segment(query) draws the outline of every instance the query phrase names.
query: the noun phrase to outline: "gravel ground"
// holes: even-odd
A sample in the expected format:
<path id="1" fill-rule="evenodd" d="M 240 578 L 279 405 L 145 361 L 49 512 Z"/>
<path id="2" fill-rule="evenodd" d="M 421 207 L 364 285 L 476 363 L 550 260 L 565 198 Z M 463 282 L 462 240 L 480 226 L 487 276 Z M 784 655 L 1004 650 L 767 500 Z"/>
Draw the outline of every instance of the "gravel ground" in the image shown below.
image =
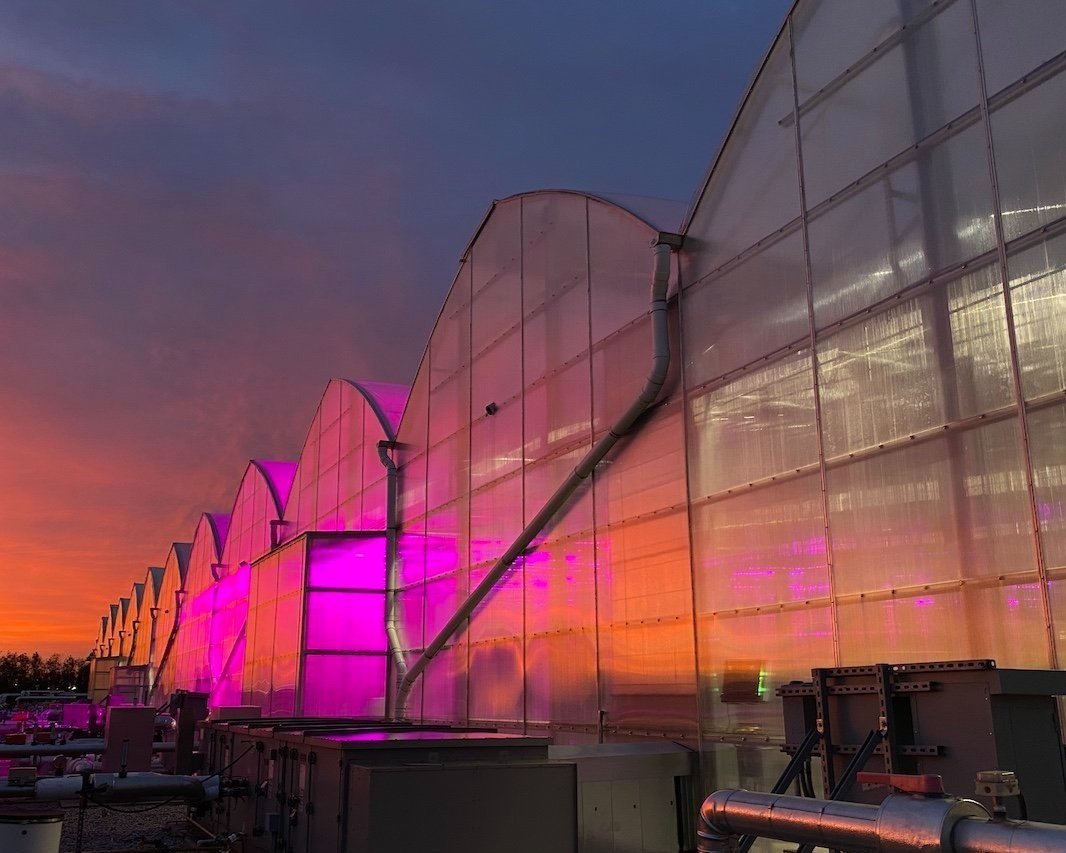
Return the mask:
<path id="1" fill-rule="evenodd" d="M 186 808 L 183 804 L 169 804 L 149 811 L 140 811 L 144 806 L 121 806 L 123 813 L 98 807 L 90 807 L 85 814 L 82 851 L 86 852 L 114 850 L 167 850 L 191 846 L 203 834 L 187 835 Z M 77 847 L 78 808 L 66 808 L 60 849 L 61 853 L 74 853 Z"/>

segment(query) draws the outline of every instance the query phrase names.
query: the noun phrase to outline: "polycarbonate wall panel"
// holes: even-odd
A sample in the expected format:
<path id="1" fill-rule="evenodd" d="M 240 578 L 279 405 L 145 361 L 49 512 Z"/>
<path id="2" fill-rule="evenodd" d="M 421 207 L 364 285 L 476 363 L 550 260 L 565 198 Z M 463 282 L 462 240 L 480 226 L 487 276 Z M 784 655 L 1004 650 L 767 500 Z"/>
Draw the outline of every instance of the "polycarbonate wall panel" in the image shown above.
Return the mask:
<path id="1" fill-rule="evenodd" d="M 1066 153 L 1063 149 L 1062 140 L 1066 131 L 1066 116 L 1061 108 L 1066 99 L 1066 73 L 1061 73 L 992 112 L 991 119 L 1005 235 L 1009 240 L 1066 215 L 1066 184 L 1062 176 L 1066 171 Z M 1055 19 L 1061 21 L 1061 10 Z"/>
<path id="2" fill-rule="evenodd" d="M 386 678 L 386 658 L 382 656 L 352 655 L 308 654 L 304 659 L 302 706 L 301 713 L 308 716 L 380 716 L 384 714 L 385 701 L 383 691 Z M 346 685 L 363 686 L 378 685 L 378 691 L 342 689 Z"/>
<path id="3" fill-rule="evenodd" d="M 801 231 L 797 230 L 772 242 L 738 264 L 685 291 L 683 329 L 686 351 L 685 370 L 687 383 L 691 386 L 720 377 L 777 349 L 806 339 L 809 334 L 806 279 Z"/>
<path id="4" fill-rule="evenodd" d="M 851 315 L 935 273 L 995 248 L 991 188 L 982 126 L 975 124 L 933 147 L 918 151 L 916 156 L 811 219 L 809 226 L 810 256 L 814 286 L 815 316 L 820 328 Z"/>
<path id="5" fill-rule="evenodd" d="M 726 145 L 721 153 L 687 232 L 683 271 L 685 286 L 695 283 L 705 275 L 800 215 L 795 139 L 793 128 L 781 120 L 793 114 L 794 102 L 788 43 L 783 39 L 771 52 L 757 85 L 750 94 Z"/>
<path id="6" fill-rule="evenodd" d="M 819 345 L 819 373 L 826 455 L 831 457 L 864 449 L 936 426 L 1011 405 L 1013 394 L 1010 371 L 1007 322 L 999 277 L 994 267 L 988 267 L 947 285 L 940 286 L 824 338 Z"/>
<path id="7" fill-rule="evenodd" d="M 813 375 L 809 353 L 800 353 L 746 374 L 727 384 L 694 397 L 689 403 L 690 481 L 691 497 L 696 499 L 773 475 L 792 471 L 817 462 L 817 437 L 815 426 Z"/>
<path id="8" fill-rule="evenodd" d="M 953 3 L 931 19 L 907 28 L 902 37 L 880 52 L 870 64 L 847 76 L 825 94 L 808 98 L 806 86 L 801 93 L 800 107 L 806 200 L 811 207 L 979 104 L 976 51 L 968 3 Z M 799 33 L 798 45 L 808 39 L 827 48 L 829 39 L 839 40 L 840 33 L 824 18 L 817 25 Z M 809 51 L 797 56 L 797 73 L 801 68 Z"/>
<path id="9" fill-rule="evenodd" d="M 588 200 L 588 258 L 590 273 L 590 324 L 592 341 L 599 341 L 627 325 L 646 316 L 649 302 L 652 258 L 646 244 L 647 228 L 619 208 Z"/>
<path id="10" fill-rule="evenodd" d="M 1066 20 L 1059 0 L 977 0 L 978 18 L 981 32 L 984 68 L 989 94 L 994 94 L 1045 62 L 1061 54 L 1066 46 Z"/>
<path id="11" fill-rule="evenodd" d="M 742 181 L 748 129 L 762 120 L 761 106 L 782 90 L 787 71 L 764 69 L 691 220 L 683 301 L 688 467 L 702 721 L 706 748 L 717 735 L 781 734 L 780 707 L 772 689 L 819 666 L 987 657 L 1013 667 L 1058 665 L 1050 639 L 1062 631 L 1061 576 L 1066 575 L 1064 411 L 1066 339 L 1058 319 L 1066 290 L 1062 145 L 1062 18 L 1047 5 L 976 0 L 989 101 L 984 105 L 972 3 L 887 4 L 870 0 L 813 0 L 798 3 L 772 54 L 785 57 L 795 36 L 796 101 L 779 105 L 776 121 L 791 132 L 801 155 L 805 207 L 785 237 L 757 235 L 722 256 L 740 257 L 715 272 L 713 219 L 728 205 L 735 223 L 759 216 L 772 204 L 749 179 L 750 200 L 714 189 Z M 724 744 L 707 748 L 708 789 L 771 779 L 765 754 Z M 797 197 L 791 189 L 773 198 L 780 210 L 790 210 Z M 1005 294 L 1001 257 L 1008 256 L 1010 290 Z M 995 217 L 1001 211 L 1006 241 L 999 245 Z"/>

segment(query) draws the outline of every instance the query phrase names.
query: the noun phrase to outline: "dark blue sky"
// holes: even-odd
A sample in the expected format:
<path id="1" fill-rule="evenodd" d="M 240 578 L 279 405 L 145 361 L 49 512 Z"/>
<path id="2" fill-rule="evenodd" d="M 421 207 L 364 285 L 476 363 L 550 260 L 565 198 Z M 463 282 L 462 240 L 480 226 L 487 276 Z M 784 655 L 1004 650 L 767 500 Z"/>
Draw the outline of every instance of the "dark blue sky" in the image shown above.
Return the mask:
<path id="1" fill-rule="evenodd" d="M 28 613 L 67 612 L 71 628 L 49 641 L 57 650 L 80 649 L 90 641 L 106 604 L 165 556 L 172 539 L 190 538 L 200 510 L 228 510 L 248 457 L 295 458 L 325 382 L 332 376 L 409 382 L 468 239 L 491 199 L 541 187 L 566 187 L 688 200 L 697 189 L 747 85 L 788 10 L 785 0 L 677 0 L 671 3 L 591 2 L 142 2 L 28 2 L 0 3 L 0 390 L 0 445 L 18 449 L 0 464 L 0 580 L 24 577 Z M 40 637 L 8 598 L 0 607 L 0 648 L 30 648 Z"/>

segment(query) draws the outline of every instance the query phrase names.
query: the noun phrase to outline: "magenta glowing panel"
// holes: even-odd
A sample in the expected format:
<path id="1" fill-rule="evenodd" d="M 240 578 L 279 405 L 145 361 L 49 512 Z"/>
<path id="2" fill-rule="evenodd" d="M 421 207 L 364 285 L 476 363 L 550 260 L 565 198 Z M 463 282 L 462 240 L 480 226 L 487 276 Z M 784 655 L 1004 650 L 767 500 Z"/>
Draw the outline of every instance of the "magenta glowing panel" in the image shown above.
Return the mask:
<path id="1" fill-rule="evenodd" d="M 361 593 L 311 590 L 307 594 L 306 651 L 353 651 L 382 652 L 386 649 L 384 597 L 382 593 Z"/>
<path id="2" fill-rule="evenodd" d="M 303 697 L 301 713 L 307 715 L 336 716 L 383 716 L 385 704 L 386 658 L 382 655 L 325 655 L 309 654 L 304 657 L 303 670 Z"/>

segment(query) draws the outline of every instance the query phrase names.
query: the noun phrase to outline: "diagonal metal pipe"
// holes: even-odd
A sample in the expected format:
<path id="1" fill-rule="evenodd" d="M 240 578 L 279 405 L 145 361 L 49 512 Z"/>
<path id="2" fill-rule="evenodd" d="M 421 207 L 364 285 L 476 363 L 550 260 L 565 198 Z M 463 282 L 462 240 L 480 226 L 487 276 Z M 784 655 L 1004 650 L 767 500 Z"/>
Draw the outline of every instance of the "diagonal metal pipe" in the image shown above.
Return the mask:
<path id="1" fill-rule="evenodd" d="M 525 551 L 618 441 L 628 433 L 638 419 L 657 399 L 666 381 L 670 360 L 667 299 L 672 253 L 671 244 L 678 245 L 680 240 L 674 235 L 661 234 L 653 246 L 654 264 L 649 312 L 652 326 L 652 355 L 650 371 L 642 389 L 633 402 L 609 430 L 589 451 L 468 596 L 400 680 L 395 703 L 394 717 L 399 720 L 406 719 L 408 702 L 415 682 L 434 658 L 492 590 L 511 566 Z"/>

